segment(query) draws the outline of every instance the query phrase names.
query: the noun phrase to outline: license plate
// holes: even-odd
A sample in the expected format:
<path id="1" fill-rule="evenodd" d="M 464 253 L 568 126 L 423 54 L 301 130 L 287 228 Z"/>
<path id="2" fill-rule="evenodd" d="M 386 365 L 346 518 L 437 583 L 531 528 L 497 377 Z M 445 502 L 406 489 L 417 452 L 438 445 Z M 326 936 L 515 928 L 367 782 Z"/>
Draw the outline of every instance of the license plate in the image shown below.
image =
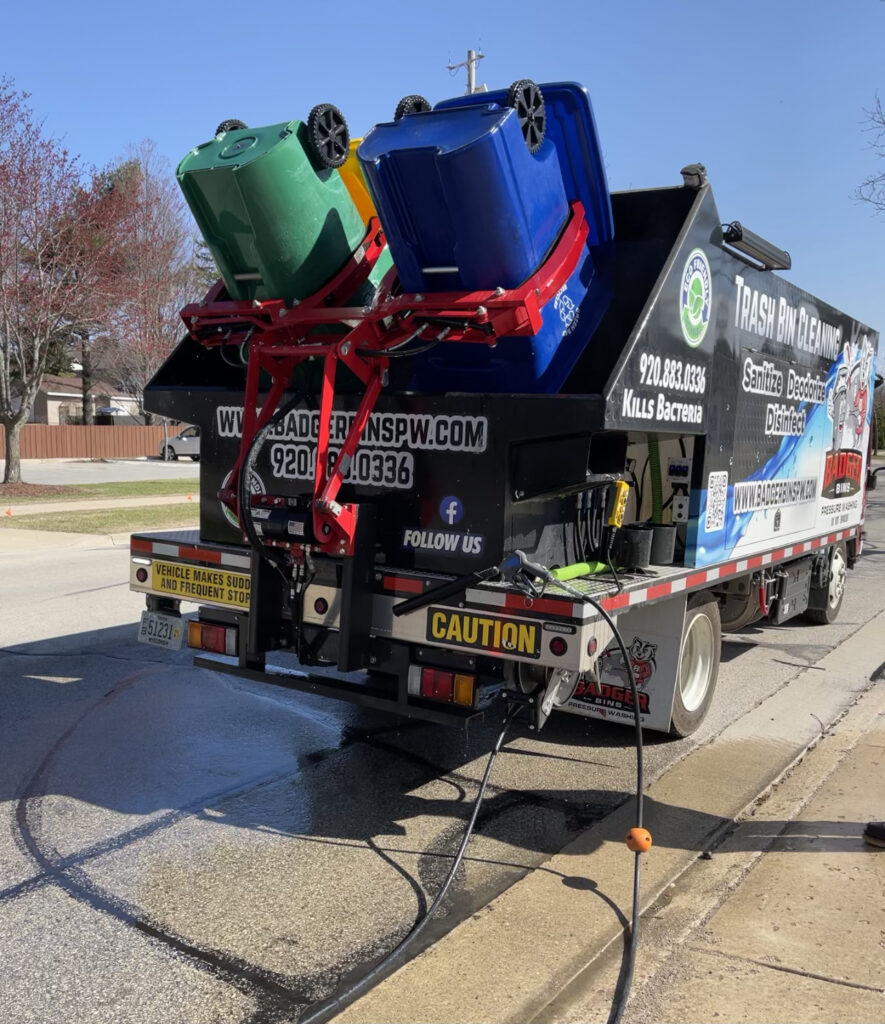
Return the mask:
<path id="1" fill-rule="evenodd" d="M 155 560 L 151 568 L 152 578 L 151 589 L 164 595 L 201 604 L 206 603 L 247 610 L 249 606 L 250 578 L 249 573 L 241 573 L 178 562 Z"/>
<path id="2" fill-rule="evenodd" d="M 175 650 L 181 649 L 183 640 L 184 628 L 183 620 L 178 617 L 157 612 L 147 611 L 142 613 L 137 641 Z"/>
<path id="3" fill-rule="evenodd" d="M 533 621 L 461 612 L 442 608 L 431 608 L 428 613 L 426 637 L 428 641 L 442 642 L 449 645 L 485 651 L 500 655 L 515 655 L 534 658 L 540 657 L 541 624 Z"/>

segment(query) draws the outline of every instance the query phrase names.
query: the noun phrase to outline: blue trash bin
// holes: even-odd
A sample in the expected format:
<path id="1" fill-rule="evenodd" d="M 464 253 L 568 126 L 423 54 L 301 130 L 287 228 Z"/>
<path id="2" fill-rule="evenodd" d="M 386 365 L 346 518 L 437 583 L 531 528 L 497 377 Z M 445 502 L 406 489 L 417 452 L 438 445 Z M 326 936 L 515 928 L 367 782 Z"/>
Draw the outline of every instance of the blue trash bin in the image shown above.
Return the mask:
<path id="1" fill-rule="evenodd" d="M 591 229 L 586 250 L 565 286 L 542 309 L 544 324 L 532 337 L 501 339 L 494 349 L 482 344 L 443 343 L 414 358 L 410 389 L 432 392 L 554 393 L 559 390 L 599 322 L 611 296 L 607 279 L 600 267 L 612 235 L 611 206 L 588 97 L 580 86 L 541 86 L 547 106 L 547 137 L 536 155 L 527 150 L 515 112 L 506 105 L 506 92 L 460 97 L 371 130 L 357 150 L 405 293 L 515 288 L 540 267 L 567 222 L 570 202 L 581 200 Z"/>

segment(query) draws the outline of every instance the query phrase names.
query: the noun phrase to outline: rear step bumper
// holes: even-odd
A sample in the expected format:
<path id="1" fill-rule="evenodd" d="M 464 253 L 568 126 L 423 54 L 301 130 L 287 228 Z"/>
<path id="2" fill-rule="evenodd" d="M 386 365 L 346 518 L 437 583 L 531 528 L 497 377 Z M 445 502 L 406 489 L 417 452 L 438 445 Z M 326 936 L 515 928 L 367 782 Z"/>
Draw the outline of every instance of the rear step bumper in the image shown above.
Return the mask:
<path id="1" fill-rule="evenodd" d="M 401 682 L 395 695 L 390 690 L 367 681 L 356 681 L 331 674 L 325 675 L 276 667 L 265 669 L 242 667 L 236 664 L 233 659 L 221 656 L 201 655 L 194 658 L 194 665 L 235 676 L 323 697 L 327 697 L 413 719 L 419 719 L 437 724 L 460 725 L 481 717 L 488 711 L 493 711 L 494 705 L 481 709 L 470 709 L 453 705 L 434 704 L 409 695 L 405 688 L 405 679 Z"/>

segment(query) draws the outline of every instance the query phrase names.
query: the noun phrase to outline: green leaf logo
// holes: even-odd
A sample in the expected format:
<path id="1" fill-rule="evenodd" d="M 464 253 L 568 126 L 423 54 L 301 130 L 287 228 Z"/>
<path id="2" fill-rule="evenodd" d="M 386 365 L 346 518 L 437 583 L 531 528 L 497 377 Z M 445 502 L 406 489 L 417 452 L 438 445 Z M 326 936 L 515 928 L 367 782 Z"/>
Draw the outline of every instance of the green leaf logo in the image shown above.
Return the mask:
<path id="1" fill-rule="evenodd" d="M 680 294 L 680 320 L 684 338 L 691 348 L 699 346 L 705 336 L 710 317 L 712 302 L 711 272 L 705 253 L 698 247 L 689 254 L 683 270 Z"/>

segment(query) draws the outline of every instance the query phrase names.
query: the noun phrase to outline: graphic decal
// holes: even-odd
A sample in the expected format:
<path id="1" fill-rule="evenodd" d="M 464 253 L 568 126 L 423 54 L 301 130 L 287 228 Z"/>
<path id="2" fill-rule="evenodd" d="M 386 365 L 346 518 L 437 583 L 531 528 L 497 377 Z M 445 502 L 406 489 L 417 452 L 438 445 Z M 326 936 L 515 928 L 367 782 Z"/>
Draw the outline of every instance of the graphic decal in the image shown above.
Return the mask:
<path id="1" fill-rule="evenodd" d="M 860 521 L 864 457 L 869 438 L 875 350 L 867 334 L 861 332 L 855 341 L 843 341 L 842 329 L 800 307 L 794 308 L 744 284 L 738 275 L 736 319 L 741 328 L 820 355 L 834 353 L 829 369 L 792 365 L 777 356 L 746 348 L 741 359 L 735 442 L 761 453 L 775 451 L 748 475 L 710 472 L 706 490 L 699 495 L 699 518 L 696 533 L 696 564 L 704 565 L 765 550 L 776 532 L 782 540 L 854 525 Z"/>
<path id="2" fill-rule="evenodd" d="M 694 348 L 700 345 L 706 333 L 710 318 L 712 303 L 712 283 L 710 267 L 706 256 L 702 249 L 696 248 L 689 254 L 683 270 L 680 294 L 680 321 L 684 338 L 690 347 Z"/>
<path id="3" fill-rule="evenodd" d="M 488 420 L 483 416 L 437 415 L 429 414 L 374 412 L 369 418 L 358 447 L 344 474 L 344 483 L 395 490 L 411 490 L 415 483 L 415 451 L 477 454 L 487 451 L 489 437 Z M 311 481 L 315 479 L 319 415 L 318 410 L 293 410 L 269 433 L 267 449 L 271 475 L 278 480 Z M 332 413 L 330 428 L 329 469 L 333 466 L 355 417 L 355 413 L 341 411 Z M 216 428 L 218 436 L 224 438 L 238 438 L 242 435 L 243 410 L 242 406 L 219 406 L 216 411 Z"/>
<path id="4" fill-rule="evenodd" d="M 266 494 L 266 489 L 263 481 L 257 472 L 253 469 L 250 474 L 249 483 L 251 494 Z M 231 509 L 221 502 L 219 502 L 219 506 L 227 522 L 234 528 L 239 531 L 240 525 L 236 515 Z M 228 488 L 232 475 L 232 471 L 226 474 L 221 485 L 221 491 Z"/>

